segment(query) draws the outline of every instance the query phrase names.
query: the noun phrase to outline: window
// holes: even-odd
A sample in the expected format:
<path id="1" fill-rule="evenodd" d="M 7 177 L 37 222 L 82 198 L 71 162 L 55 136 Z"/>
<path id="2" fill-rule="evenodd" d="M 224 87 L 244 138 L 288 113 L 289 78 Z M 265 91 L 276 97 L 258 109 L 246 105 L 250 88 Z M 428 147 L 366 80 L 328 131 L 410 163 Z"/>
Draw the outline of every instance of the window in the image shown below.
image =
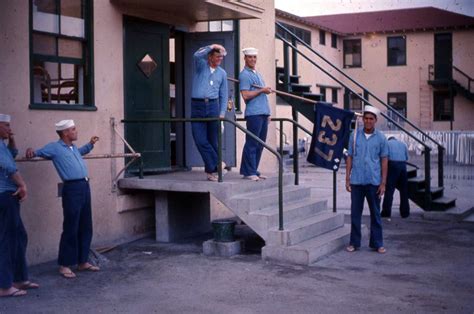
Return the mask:
<path id="1" fill-rule="evenodd" d="M 350 93 L 349 102 L 349 110 L 354 111 L 362 111 L 362 100 L 352 93 Z M 362 96 L 360 93 L 359 96 Z"/>
<path id="2" fill-rule="evenodd" d="M 208 27 L 208 31 L 211 32 L 216 32 L 233 31 L 234 29 L 234 24 L 233 20 L 220 20 L 216 21 L 209 21 Z"/>
<path id="3" fill-rule="evenodd" d="M 387 44 L 388 66 L 406 65 L 406 36 L 396 36 L 394 37 L 387 37 Z"/>
<path id="4" fill-rule="evenodd" d="M 31 55 L 30 72 L 31 91 L 30 100 L 30 108 L 53 109 L 72 109 L 95 110 L 93 103 L 93 94 L 91 22 L 92 18 L 91 0 L 30 0 L 30 8 L 32 17 L 30 51 Z"/>
<path id="5" fill-rule="evenodd" d="M 361 57 L 361 39 L 354 39 L 350 40 L 344 40 L 343 43 L 343 52 L 344 58 L 343 62 L 345 68 L 357 67 L 361 67 L 362 66 Z"/>
<path id="6" fill-rule="evenodd" d="M 333 48 L 337 48 L 337 38 L 338 38 L 336 34 L 331 34 L 331 47 Z"/>
<path id="7" fill-rule="evenodd" d="M 305 43 L 309 45 L 311 45 L 311 32 L 291 25 L 283 23 L 279 23 L 281 24 L 291 32 L 297 36 Z M 289 34 L 281 28 L 277 26 L 277 33 L 281 36 L 286 40 L 291 42 L 292 36 Z"/>
<path id="8" fill-rule="evenodd" d="M 332 91 L 332 103 L 337 104 L 338 102 L 338 90 L 337 88 L 333 88 Z"/>
<path id="9" fill-rule="evenodd" d="M 451 102 L 449 92 L 443 91 L 435 91 L 433 95 L 434 105 L 434 121 L 449 121 L 454 120 L 454 119 Z"/>
<path id="10" fill-rule="evenodd" d="M 319 41 L 321 45 L 325 45 L 326 43 L 326 34 L 324 30 L 319 30 Z"/>
<path id="11" fill-rule="evenodd" d="M 327 98 L 326 93 L 326 87 L 320 87 L 320 92 L 322 101 L 324 101 L 325 102 Z"/>
<path id="12" fill-rule="evenodd" d="M 401 114 L 406 118 L 407 116 L 407 94 L 403 92 L 404 93 L 388 93 L 388 104 L 393 107 L 394 107 L 395 110 Z"/>

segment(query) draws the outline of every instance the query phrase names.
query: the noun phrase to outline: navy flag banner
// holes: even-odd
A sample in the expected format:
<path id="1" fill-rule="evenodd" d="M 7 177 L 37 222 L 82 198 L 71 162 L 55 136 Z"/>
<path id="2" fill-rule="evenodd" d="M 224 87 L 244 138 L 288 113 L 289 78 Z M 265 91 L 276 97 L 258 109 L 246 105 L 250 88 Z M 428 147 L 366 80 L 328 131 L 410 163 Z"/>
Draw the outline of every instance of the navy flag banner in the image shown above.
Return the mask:
<path id="1" fill-rule="evenodd" d="M 336 171 L 339 169 L 339 165 L 343 154 L 344 145 L 347 141 L 350 131 L 350 124 L 354 114 L 353 112 L 333 107 L 329 105 L 321 103 L 316 106 L 314 125 L 313 135 L 309 153 L 307 159 L 307 161 L 317 166 Z"/>

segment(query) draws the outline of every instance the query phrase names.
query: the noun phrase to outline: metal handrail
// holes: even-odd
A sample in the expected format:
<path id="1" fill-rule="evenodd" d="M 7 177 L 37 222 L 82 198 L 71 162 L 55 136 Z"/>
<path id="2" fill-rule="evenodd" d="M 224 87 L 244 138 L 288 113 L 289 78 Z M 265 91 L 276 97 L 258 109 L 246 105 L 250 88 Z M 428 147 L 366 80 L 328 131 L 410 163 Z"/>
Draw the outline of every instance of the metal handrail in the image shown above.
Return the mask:
<path id="1" fill-rule="evenodd" d="M 309 62 L 315 66 L 334 80 L 343 86 L 357 97 L 362 101 L 372 106 L 374 105 L 357 93 L 345 84 L 313 61 L 294 46 L 280 36 L 280 35 L 276 34 L 277 37 L 303 57 Z M 392 123 L 399 128 L 407 133 L 407 135 L 426 148 L 431 148 L 427 144 L 406 130 L 399 124 L 385 113 L 381 112 L 381 115 L 387 120 Z M 426 137 L 431 138 L 427 134 Z M 425 132 L 419 131 L 423 134 Z"/>
<path id="2" fill-rule="evenodd" d="M 231 124 L 256 141 L 275 156 L 278 160 L 279 165 L 278 184 L 278 192 L 279 230 L 284 231 L 283 208 L 283 160 L 280 154 L 255 135 L 234 121 L 226 118 L 219 118 L 176 118 L 142 119 L 124 119 L 120 121 L 123 123 L 162 123 L 183 122 L 181 123 L 190 122 L 211 122 L 215 121 L 220 122 L 226 122 Z M 218 182 L 223 182 L 222 171 L 222 130 L 219 126 L 218 131 Z"/>
<path id="3" fill-rule="evenodd" d="M 309 45 L 285 27 L 280 23 L 276 21 L 276 25 L 281 28 L 308 49 L 319 57 L 339 73 L 356 85 L 367 92 L 371 96 L 387 108 L 395 112 L 402 120 L 406 122 L 416 130 L 423 134 L 427 138 L 437 145 L 442 147 L 443 146 L 415 125 L 403 115 L 401 114 L 390 105 L 386 103 L 379 98 L 362 85 L 353 79 L 348 75 L 342 71 L 328 60 L 316 51 Z M 276 34 L 281 40 L 287 43 L 289 43 L 278 34 Z M 347 88 L 347 86 L 338 80 L 335 80 L 340 84 Z M 348 89 L 353 93 L 360 96 L 352 90 Z M 364 98 L 360 97 L 363 101 L 367 102 Z M 289 45 L 293 48 L 291 44 Z M 402 130 L 407 131 L 402 128 Z"/>
<path id="4" fill-rule="evenodd" d="M 271 118 L 271 121 L 277 121 L 281 123 L 279 124 L 280 130 L 280 135 L 279 139 L 280 145 L 279 144 L 280 150 L 280 155 L 283 156 L 283 122 L 289 122 L 306 133 L 312 137 L 313 136 L 312 132 L 308 130 L 303 126 L 296 121 L 288 118 Z M 293 158 L 298 160 L 297 134 L 293 133 Z M 299 164 L 297 160 L 293 165 L 293 171 L 295 175 L 295 185 L 299 185 Z M 236 121 L 246 121 L 245 118 L 237 118 Z"/>
<path id="5" fill-rule="evenodd" d="M 403 131 L 417 142 L 424 147 L 425 159 L 425 210 L 430 210 L 431 198 L 431 161 L 430 157 L 431 147 L 407 130 L 393 119 L 384 113 L 380 113 L 384 118 Z M 285 47 L 290 47 L 309 62 L 331 78 L 343 86 L 352 93 L 364 103 L 374 106 L 369 101 L 361 96 L 345 84 L 308 57 L 303 53 L 294 45 L 290 43 L 276 32 L 276 37 L 283 41 Z M 423 134 L 423 139 L 427 138 L 435 142 L 438 147 L 438 185 L 443 188 L 443 177 L 444 173 L 443 164 L 443 154 L 444 148 L 442 145 L 435 141 L 428 135 L 415 126 L 418 131 Z M 288 64 L 285 62 L 285 77 L 288 78 L 289 75 L 288 70 Z M 333 67 L 339 71 L 339 69 L 326 60 L 325 61 L 328 62 Z M 288 91 L 289 80 L 286 78 L 287 89 Z M 374 98 L 379 101 L 381 101 L 375 96 Z M 293 36 L 298 37 L 288 31 Z M 341 72 L 342 74 L 346 76 L 346 74 Z M 313 50 L 309 46 L 309 49 Z M 381 102 L 385 105 L 387 104 Z M 394 111 L 398 114 L 400 113 Z"/>
<path id="6" fill-rule="evenodd" d="M 472 78 L 467 74 L 455 66 L 453 64 L 452 68 L 456 71 L 463 75 L 466 79 L 467 77 L 468 83 L 468 87 L 467 89 L 470 93 L 471 91 L 471 82 L 474 81 L 474 79 Z"/>

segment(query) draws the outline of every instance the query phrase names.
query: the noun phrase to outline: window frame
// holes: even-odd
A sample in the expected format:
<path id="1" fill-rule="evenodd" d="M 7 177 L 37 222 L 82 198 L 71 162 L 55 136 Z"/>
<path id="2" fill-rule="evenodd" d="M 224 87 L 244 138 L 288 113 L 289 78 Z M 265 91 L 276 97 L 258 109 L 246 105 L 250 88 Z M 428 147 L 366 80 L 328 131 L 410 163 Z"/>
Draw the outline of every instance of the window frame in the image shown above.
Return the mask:
<path id="1" fill-rule="evenodd" d="M 320 91 L 321 97 L 324 102 L 327 102 L 327 88 L 324 86 L 320 86 L 319 89 L 320 87 Z"/>
<path id="2" fill-rule="evenodd" d="M 29 109 L 51 110 L 96 111 L 94 89 L 94 51 L 93 47 L 94 43 L 93 32 L 93 0 L 83 0 L 84 12 L 84 32 L 85 38 L 34 30 L 33 27 L 33 0 L 28 0 L 29 10 L 29 70 L 30 86 L 29 90 L 30 94 Z M 47 103 L 39 103 L 34 101 L 34 61 L 41 61 L 54 62 L 60 64 L 83 64 L 85 73 L 84 82 L 84 103 L 78 104 L 65 104 L 49 102 Z M 70 39 L 85 42 L 83 46 L 82 58 L 65 57 L 39 54 L 35 54 L 33 50 L 33 34 L 42 34 L 55 37 L 59 39 Z M 59 13 L 61 0 L 55 0 L 59 18 L 58 23 L 61 24 L 61 18 Z"/>
<path id="3" fill-rule="evenodd" d="M 439 105 L 436 101 L 440 95 L 445 95 L 447 100 L 449 101 L 450 99 L 450 95 L 449 91 L 433 91 L 433 121 L 436 122 L 445 122 L 454 121 L 454 109 L 452 105 L 453 104 L 449 104 L 449 112 L 445 113 L 439 113 Z M 444 118 L 443 119 L 443 115 L 448 115 Z"/>
<path id="4" fill-rule="evenodd" d="M 361 38 L 357 38 L 353 39 L 344 39 L 343 42 L 343 67 L 346 68 L 362 68 L 362 42 Z M 345 44 L 351 42 L 359 42 L 360 48 L 360 64 L 356 65 L 347 65 L 346 62 L 346 55 L 347 51 L 346 50 L 347 48 Z"/>
<path id="5" fill-rule="evenodd" d="M 405 105 L 405 110 L 404 117 L 407 118 L 408 116 L 408 107 L 407 96 L 407 92 L 388 92 L 387 95 L 387 104 L 388 104 L 396 109 L 398 109 L 395 105 L 394 107 L 390 102 L 390 98 L 395 97 L 397 98 L 397 103 L 400 98 L 401 95 L 402 96 L 406 99 L 404 99 Z M 402 113 L 398 110 L 396 111 L 400 113 Z"/>
<path id="6" fill-rule="evenodd" d="M 387 36 L 387 66 L 406 66 L 407 64 L 407 53 L 406 36 L 404 35 L 399 35 L 395 36 Z M 404 62 L 402 63 L 391 63 L 391 58 L 390 58 L 392 49 L 390 49 L 390 40 L 394 40 L 397 39 L 403 39 L 404 47 L 404 52 L 403 50 L 404 56 Z"/>
<path id="7" fill-rule="evenodd" d="M 332 103 L 337 104 L 338 102 L 338 89 L 336 88 L 332 88 L 331 93 L 332 94 L 331 97 Z"/>
<path id="8" fill-rule="evenodd" d="M 326 32 L 324 30 L 320 29 L 319 30 L 319 43 L 320 45 L 324 45 L 325 47 L 326 43 Z"/>
<path id="9" fill-rule="evenodd" d="M 303 35 L 301 39 L 307 44 L 311 47 L 311 31 L 292 25 L 282 22 L 278 22 L 280 23 L 291 32 L 296 35 L 298 36 L 296 32 L 301 31 Z M 290 38 L 290 35 L 283 31 L 281 28 L 277 27 L 276 29 L 276 33 L 283 37 L 285 39 L 291 42 L 292 38 Z"/>
<path id="10" fill-rule="evenodd" d="M 337 34 L 331 33 L 331 47 L 337 49 L 337 41 L 338 37 Z"/>

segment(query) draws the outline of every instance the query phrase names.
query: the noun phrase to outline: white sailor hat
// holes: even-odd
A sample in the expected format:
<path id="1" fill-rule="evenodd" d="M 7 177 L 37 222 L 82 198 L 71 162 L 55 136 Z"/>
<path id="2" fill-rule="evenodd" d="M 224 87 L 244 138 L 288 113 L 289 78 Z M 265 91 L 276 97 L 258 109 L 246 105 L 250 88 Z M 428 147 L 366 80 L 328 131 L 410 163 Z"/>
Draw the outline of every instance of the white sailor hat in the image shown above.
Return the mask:
<path id="1" fill-rule="evenodd" d="M 376 117 L 380 115 L 380 111 L 379 109 L 375 107 L 370 105 L 366 105 L 364 108 L 364 114 L 367 113 L 371 113 L 375 115 Z"/>
<path id="2" fill-rule="evenodd" d="M 0 122 L 5 122 L 9 123 L 11 120 L 11 116 L 6 114 L 0 114 Z"/>
<path id="3" fill-rule="evenodd" d="M 72 127 L 75 126 L 74 121 L 72 120 L 62 120 L 55 124 L 56 127 L 56 131 L 61 131 Z"/>
<path id="4" fill-rule="evenodd" d="M 243 54 L 247 56 L 254 56 L 258 55 L 258 49 L 251 47 L 246 48 L 242 49 Z"/>

